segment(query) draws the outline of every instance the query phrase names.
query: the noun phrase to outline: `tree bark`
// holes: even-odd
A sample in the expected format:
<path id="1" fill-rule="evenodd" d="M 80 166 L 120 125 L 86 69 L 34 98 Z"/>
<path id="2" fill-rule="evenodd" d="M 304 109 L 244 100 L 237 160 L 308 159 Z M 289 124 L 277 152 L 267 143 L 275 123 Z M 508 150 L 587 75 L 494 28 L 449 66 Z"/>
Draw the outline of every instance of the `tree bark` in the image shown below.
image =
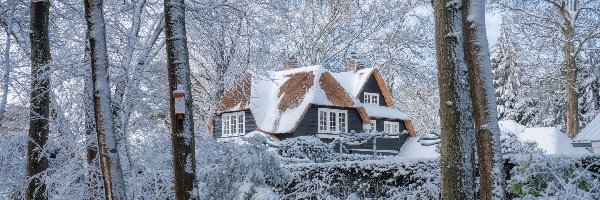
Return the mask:
<path id="1" fill-rule="evenodd" d="M 49 9 L 50 1 L 31 1 L 30 20 L 30 28 L 32 32 L 30 33 L 31 51 L 31 74 L 32 78 L 31 83 L 30 109 L 29 130 L 28 155 L 28 173 L 29 181 L 27 189 L 26 199 L 47 199 L 46 190 L 46 185 L 43 179 L 40 178 L 48 166 L 48 160 L 45 148 L 49 132 L 49 126 L 48 122 L 50 113 L 49 106 L 50 105 L 49 88 L 48 64 L 51 58 L 50 51 L 48 31 Z"/>
<path id="2" fill-rule="evenodd" d="M 86 143 L 87 178 L 87 183 L 89 194 L 89 199 L 92 200 L 96 198 L 99 199 L 104 199 L 101 189 L 100 168 L 98 154 L 98 148 L 97 137 L 94 136 L 96 132 L 94 108 L 94 96 L 93 81 L 91 75 L 92 71 L 91 64 L 89 61 L 89 55 L 91 55 L 91 50 L 88 43 L 88 45 L 86 45 L 84 59 L 86 62 L 85 64 L 88 68 L 89 75 L 85 75 L 84 86 L 84 92 L 85 96 L 84 103 L 85 120 L 84 123 Z M 90 35 L 86 33 L 86 39 L 89 40 Z"/>
<path id="3" fill-rule="evenodd" d="M 576 64 L 576 55 L 574 41 L 574 30 L 572 26 L 567 26 L 566 34 L 567 40 L 563 48 L 565 58 L 565 65 L 566 77 L 567 87 L 566 85 L 567 93 L 567 134 L 572 140 L 578 134 L 579 124 L 579 115 L 578 100 L 579 96 L 577 92 L 577 76 L 578 72 Z"/>
<path id="4" fill-rule="evenodd" d="M 106 43 L 106 35 L 103 13 L 103 0 L 84 0 L 89 39 L 91 64 L 92 68 L 92 83 L 94 90 L 94 94 L 93 98 L 95 119 L 100 159 L 100 164 L 102 172 L 102 177 L 104 182 L 105 196 L 108 199 L 127 199 L 125 192 L 125 185 L 119 156 L 114 128 L 114 123 L 111 108 L 111 102 L 108 71 L 108 57 Z"/>
<path id="5" fill-rule="evenodd" d="M 434 0 L 436 55 L 437 59 L 440 102 L 441 144 L 441 155 L 440 159 L 441 171 L 441 199 L 475 199 L 474 188 L 474 155 L 475 137 L 471 101 L 469 93 L 467 67 L 463 56 L 463 45 L 461 3 L 457 2 L 452 3 L 442 0 Z"/>
<path id="6" fill-rule="evenodd" d="M 175 199 L 186 200 L 194 198 L 195 194 L 192 193 L 195 187 L 195 142 L 193 124 L 190 72 L 185 23 L 185 7 L 184 0 L 165 0 L 164 5 L 166 37 L 166 43 L 167 63 L 169 79 L 169 86 L 171 125 L 172 148 L 175 190 Z M 185 92 L 184 99 L 186 108 L 184 114 L 175 114 L 175 101 L 173 94 L 179 84 Z"/>
<path id="7" fill-rule="evenodd" d="M 464 52 L 469 74 L 470 92 L 472 100 L 476 134 L 476 143 L 478 156 L 480 177 L 480 187 L 479 198 L 483 200 L 500 199 L 504 199 L 503 184 L 504 174 L 499 174 L 503 169 L 500 152 L 500 140 L 496 106 L 495 90 L 493 84 L 490 57 L 485 26 L 485 0 L 463 0 L 462 15 L 463 13 L 463 30 L 465 38 Z"/>

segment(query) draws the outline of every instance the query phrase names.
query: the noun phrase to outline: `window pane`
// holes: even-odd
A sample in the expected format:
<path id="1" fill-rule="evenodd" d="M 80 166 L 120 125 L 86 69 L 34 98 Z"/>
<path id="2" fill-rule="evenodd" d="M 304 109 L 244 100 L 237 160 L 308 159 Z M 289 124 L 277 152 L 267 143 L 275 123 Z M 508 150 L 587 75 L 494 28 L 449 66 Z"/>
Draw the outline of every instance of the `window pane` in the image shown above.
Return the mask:
<path id="1" fill-rule="evenodd" d="M 243 134 L 241 133 L 245 132 L 243 130 L 243 115 L 240 114 L 236 116 L 237 118 L 238 123 L 237 124 L 237 133 Z"/>
<path id="2" fill-rule="evenodd" d="M 371 120 L 370 124 L 371 126 L 371 130 L 373 131 L 377 131 L 376 128 L 376 120 Z"/>
<path id="3" fill-rule="evenodd" d="M 329 114 L 329 130 L 333 132 L 337 131 L 337 126 L 336 113 L 334 112 L 328 112 Z"/>
<path id="4" fill-rule="evenodd" d="M 326 112 L 321 110 L 320 112 L 319 110 L 319 130 L 322 131 L 326 131 L 327 121 L 327 114 Z"/>
<path id="5" fill-rule="evenodd" d="M 237 131 L 236 129 L 237 123 L 237 118 L 235 115 L 230 117 L 231 121 L 230 128 L 231 126 L 231 133 L 235 135 L 236 135 Z"/>
<path id="6" fill-rule="evenodd" d="M 339 128 L 340 132 L 344 132 L 345 134 L 346 130 L 346 125 L 347 117 L 345 112 L 342 112 L 338 113 L 339 117 L 338 115 L 339 123 Z"/>
<path id="7" fill-rule="evenodd" d="M 388 123 L 384 123 L 384 132 L 390 132 L 390 124 Z"/>
<path id="8" fill-rule="evenodd" d="M 223 130 L 224 128 L 225 135 L 229 135 L 230 134 L 229 129 L 229 125 L 230 121 L 229 120 L 229 116 L 224 116 L 224 125 Z"/>

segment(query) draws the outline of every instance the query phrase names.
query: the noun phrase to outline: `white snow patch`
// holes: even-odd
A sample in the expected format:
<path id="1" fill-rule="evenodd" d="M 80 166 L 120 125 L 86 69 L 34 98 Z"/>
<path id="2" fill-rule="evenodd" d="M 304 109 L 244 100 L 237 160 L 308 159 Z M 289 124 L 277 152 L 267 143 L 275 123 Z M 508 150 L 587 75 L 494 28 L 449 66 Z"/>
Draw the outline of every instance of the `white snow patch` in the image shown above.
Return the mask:
<path id="1" fill-rule="evenodd" d="M 399 157 L 410 158 L 437 158 L 441 155 L 436 151 L 436 145 L 426 146 L 421 145 L 418 137 L 409 137 L 402 147 L 401 148 L 398 155 Z"/>
<path id="2" fill-rule="evenodd" d="M 532 141 L 537 143 L 539 147 L 543 149 L 546 154 L 569 154 L 590 153 L 583 149 L 574 148 L 571 144 L 571 141 L 566 134 L 560 132 L 558 128 L 554 127 L 539 127 L 537 128 L 527 128 L 521 133 L 517 135 L 520 141 Z"/>

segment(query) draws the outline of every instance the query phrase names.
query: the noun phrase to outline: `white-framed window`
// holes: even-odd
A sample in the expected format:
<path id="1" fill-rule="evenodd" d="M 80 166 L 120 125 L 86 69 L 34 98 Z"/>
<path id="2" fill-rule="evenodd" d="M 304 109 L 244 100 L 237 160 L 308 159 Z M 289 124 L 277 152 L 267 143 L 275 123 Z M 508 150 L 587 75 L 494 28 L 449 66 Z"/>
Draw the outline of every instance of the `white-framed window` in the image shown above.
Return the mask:
<path id="1" fill-rule="evenodd" d="M 377 132 L 376 125 L 376 120 L 371 119 L 370 121 L 371 131 L 373 132 Z"/>
<path id="2" fill-rule="evenodd" d="M 348 121 L 347 110 L 332 109 L 326 108 L 318 108 L 318 133 L 335 133 L 344 132 L 342 133 L 348 132 Z"/>
<path id="3" fill-rule="evenodd" d="M 372 93 L 364 92 L 364 103 L 371 104 L 379 104 L 379 94 L 377 93 Z"/>
<path id="4" fill-rule="evenodd" d="M 237 136 L 244 135 L 245 133 L 245 112 L 241 111 L 243 112 L 226 113 L 222 114 L 222 136 L 224 137 Z"/>
<path id="5" fill-rule="evenodd" d="M 400 126 L 399 128 L 399 122 L 384 121 L 384 132 L 391 133 L 399 133 Z"/>

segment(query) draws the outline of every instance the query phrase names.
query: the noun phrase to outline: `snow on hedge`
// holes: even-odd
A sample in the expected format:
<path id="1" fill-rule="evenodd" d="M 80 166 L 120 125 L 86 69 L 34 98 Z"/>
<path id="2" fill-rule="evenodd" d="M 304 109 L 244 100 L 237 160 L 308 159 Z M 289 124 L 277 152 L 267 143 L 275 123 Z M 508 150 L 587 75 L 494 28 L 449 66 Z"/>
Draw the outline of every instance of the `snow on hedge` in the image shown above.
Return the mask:
<path id="1" fill-rule="evenodd" d="M 283 166 L 295 176 L 292 181 L 278 187 L 281 197 L 289 199 L 427 199 L 439 199 L 440 186 L 439 159 L 411 159 L 395 158 L 382 160 L 292 164 Z M 505 175 L 507 179 L 507 185 L 506 196 L 513 199 L 600 199 L 600 183 L 598 179 L 600 168 L 600 156 L 591 154 L 583 155 L 568 155 L 518 154 L 505 157 Z"/>
<path id="2" fill-rule="evenodd" d="M 437 159 L 407 159 L 396 158 L 382 160 L 338 162 L 303 164 L 293 164 L 284 166 L 294 175 L 294 180 L 281 188 L 284 198 L 295 199 L 345 199 L 354 197 L 359 199 L 372 198 L 397 198 L 402 197 L 417 198 L 421 199 L 426 198 L 433 198 L 439 196 L 439 172 Z"/>

